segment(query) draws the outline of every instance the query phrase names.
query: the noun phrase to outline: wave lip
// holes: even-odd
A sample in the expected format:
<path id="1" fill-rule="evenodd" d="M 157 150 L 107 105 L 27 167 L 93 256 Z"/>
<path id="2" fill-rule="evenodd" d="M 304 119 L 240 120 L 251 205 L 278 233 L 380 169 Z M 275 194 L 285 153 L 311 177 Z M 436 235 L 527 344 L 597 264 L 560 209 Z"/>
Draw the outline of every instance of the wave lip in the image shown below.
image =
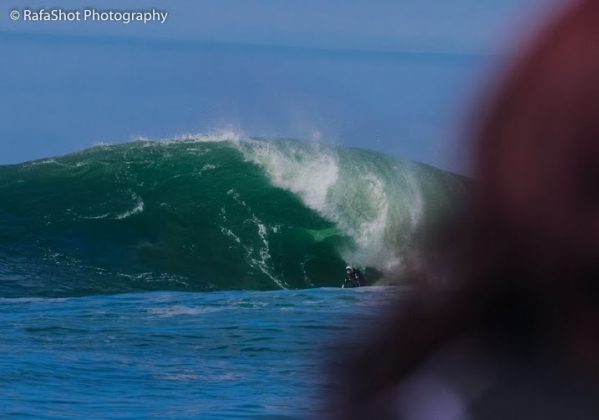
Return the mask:
<path id="1" fill-rule="evenodd" d="M 59 296 L 151 290 L 182 290 L 265 289 L 339 286 L 345 263 L 357 264 L 384 273 L 401 266 L 419 230 L 466 190 L 463 178 L 424 165 L 395 160 L 375 152 L 283 139 L 243 139 L 230 133 L 223 135 L 198 136 L 166 141 L 139 141 L 118 145 L 103 145 L 61 157 L 0 168 L 0 296 Z"/>
<path id="2" fill-rule="evenodd" d="M 344 260 L 363 266 L 372 266 L 384 272 L 393 271 L 402 264 L 403 256 L 414 244 L 415 238 L 423 228 L 455 205 L 455 201 L 465 193 L 467 188 L 464 178 L 426 165 L 408 161 L 400 161 L 378 153 L 360 149 L 336 147 L 315 143 L 308 143 L 289 140 L 249 140 L 238 145 L 246 158 L 264 168 L 272 183 L 299 196 L 304 204 L 331 222 L 345 235 L 351 238 L 354 246 L 340 250 Z"/>

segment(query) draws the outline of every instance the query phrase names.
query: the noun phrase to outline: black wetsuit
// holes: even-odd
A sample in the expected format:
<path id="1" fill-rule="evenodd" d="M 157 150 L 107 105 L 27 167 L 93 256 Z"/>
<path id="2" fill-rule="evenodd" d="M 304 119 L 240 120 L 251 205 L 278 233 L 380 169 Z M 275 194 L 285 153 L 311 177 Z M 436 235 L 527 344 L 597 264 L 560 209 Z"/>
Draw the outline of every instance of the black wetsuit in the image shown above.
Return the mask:
<path id="1" fill-rule="evenodd" d="M 362 274 L 359 270 L 355 269 L 350 273 L 346 273 L 343 288 L 349 288 L 365 286 L 366 284 L 364 278 Z"/>

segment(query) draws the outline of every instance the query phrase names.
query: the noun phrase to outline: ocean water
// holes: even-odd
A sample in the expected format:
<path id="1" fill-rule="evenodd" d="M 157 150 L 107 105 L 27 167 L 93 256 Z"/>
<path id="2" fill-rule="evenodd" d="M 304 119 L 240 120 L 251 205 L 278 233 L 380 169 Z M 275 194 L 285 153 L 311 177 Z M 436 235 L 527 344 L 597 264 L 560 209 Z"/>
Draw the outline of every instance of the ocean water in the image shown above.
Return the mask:
<path id="1" fill-rule="evenodd" d="M 334 361 L 336 353 L 331 351 L 339 342 L 359 333 L 378 310 L 394 293 L 393 288 L 368 287 L 359 289 L 322 288 L 301 290 L 202 292 L 154 292 L 70 298 L 17 298 L 0 300 L 0 400 L 0 416 L 42 418 L 140 418 L 145 417 L 192 418 L 303 418 L 318 415 L 329 394 L 323 374 L 325 365 Z"/>
<path id="2" fill-rule="evenodd" d="M 371 284 L 398 274 L 415 259 L 414 251 L 420 245 L 426 226 L 455 207 L 455 203 L 468 189 L 464 178 L 423 164 L 397 160 L 376 152 L 283 139 L 240 139 L 229 133 L 218 136 L 206 136 L 168 141 L 141 141 L 111 146 L 100 146 L 69 155 L 0 167 L 0 297 L 57 297 L 159 290 L 202 291 L 231 290 L 264 290 L 338 286 L 345 266 L 351 263 L 366 270 Z"/>
<path id="3" fill-rule="evenodd" d="M 468 190 L 468 182 L 462 177 L 426 165 L 395 159 L 373 151 L 285 139 L 240 138 L 233 133 L 160 141 L 143 140 L 119 145 L 104 145 L 64 156 L 0 167 L 0 416 L 126 418 L 153 417 L 308 417 L 316 413 L 332 390 L 325 388 L 324 367 L 335 361 L 337 344 L 368 329 L 368 323 L 399 288 L 381 286 L 409 272 L 425 242 L 427 227 L 452 210 Z M 370 287 L 352 290 L 340 289 L 347 263 L 362 268 Z"/>

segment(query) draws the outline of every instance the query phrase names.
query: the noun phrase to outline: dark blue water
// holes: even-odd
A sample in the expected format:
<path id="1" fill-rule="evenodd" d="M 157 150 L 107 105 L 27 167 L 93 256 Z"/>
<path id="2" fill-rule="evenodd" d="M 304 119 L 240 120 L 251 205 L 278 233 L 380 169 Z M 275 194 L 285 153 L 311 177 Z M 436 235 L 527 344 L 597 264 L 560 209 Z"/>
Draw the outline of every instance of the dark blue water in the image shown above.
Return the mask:
<path id="1" fill-rule="evenodd" d="M 157 292 L 72 298 L 20 298 L 0 300 L 0 416 L 46 418 L 84 417 L 105 418 L 182 417 L 209 418 L 249 417 L 254 418 L 302 418 L 317 414 L 318 408 L 329 393 L 323 375 L 323 366 L 330 362 L 331 350 L 338 342 L 361 331 L 397 289 L 376 287 L 357 289 L 320 289 L 256 292 L 240 291 L 201 293 Z"/>

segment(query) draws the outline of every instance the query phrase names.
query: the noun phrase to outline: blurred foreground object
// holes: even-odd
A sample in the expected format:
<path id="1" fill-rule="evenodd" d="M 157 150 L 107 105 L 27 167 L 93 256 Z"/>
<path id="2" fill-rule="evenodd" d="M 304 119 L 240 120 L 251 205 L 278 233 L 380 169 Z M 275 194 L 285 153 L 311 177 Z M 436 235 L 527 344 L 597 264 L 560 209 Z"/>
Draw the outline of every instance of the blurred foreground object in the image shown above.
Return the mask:
<path id="1" fill-rule="evenodd" d="M 358 350 L 350 352 L 340 369 L 332 373 L 332 388 L 336 390 L 326 414 L 330 418 L 396 418 L 413 420 L 490 419 L 599 419 L 599 1 L 576 1 L 556 19 L 552 20 L 517 60 L 478 117 L 474 149 L 475 194 L 463 214 L 437 235 L 444 237 L 433 257 L 417 275 L 419 288 L 409 300 L 397 303 L 397 313 L 385 315 L 384 327 L 366 338 Z M 442 272 L 449 286 L 444 288 L 428 280 L 432 273 Z"/>

